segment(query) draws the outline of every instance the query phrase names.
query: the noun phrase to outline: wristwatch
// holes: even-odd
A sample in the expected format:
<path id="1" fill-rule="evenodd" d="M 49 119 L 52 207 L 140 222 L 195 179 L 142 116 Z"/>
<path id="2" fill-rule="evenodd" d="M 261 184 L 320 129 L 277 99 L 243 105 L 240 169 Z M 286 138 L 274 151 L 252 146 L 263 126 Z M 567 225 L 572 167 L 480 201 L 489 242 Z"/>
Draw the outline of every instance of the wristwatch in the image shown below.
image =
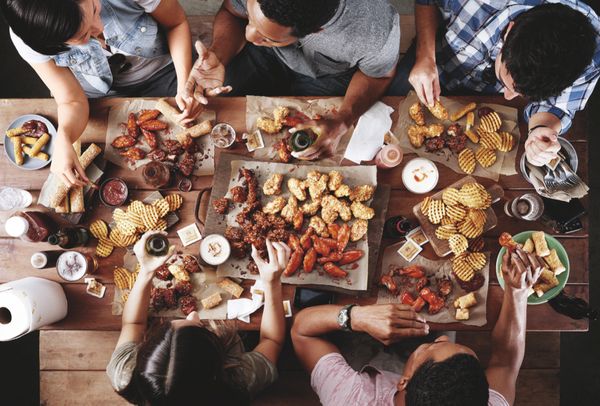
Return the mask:
<path id="1" fill-rule="evenodd" d="M 528 130 L 528 136 L 532 132 L 538 128 L 543 127 L 549 128 L 547 127 L 549 126 L 543 125 L 537 125 Z"/>
<path id="2" fill-rule="evenodd" d="M 340 311 L 337 317 L 337 320 L 338 324 L 343 331 L 348 331 L 346 332 L 354 331 L 352 330 L 351 321 L 351 311 L 352 307 L 356 306 L 356 304 L 348 304 L 343 307 Z"/>

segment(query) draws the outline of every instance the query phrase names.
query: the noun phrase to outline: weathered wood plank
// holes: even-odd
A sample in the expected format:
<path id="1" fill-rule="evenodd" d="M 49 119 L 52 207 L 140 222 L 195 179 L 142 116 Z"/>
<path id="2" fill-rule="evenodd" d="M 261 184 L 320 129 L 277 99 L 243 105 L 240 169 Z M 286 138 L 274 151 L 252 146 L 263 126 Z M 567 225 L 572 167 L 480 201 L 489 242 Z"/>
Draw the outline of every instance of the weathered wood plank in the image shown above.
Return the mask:
<path id="1" fill-rule="evenodd" d="M 84 331 L 76 330 L 70 331 L 49 330 L 40 332 L 39 346 L 40 350 L 40 371 L 104 371 L 109 361 L 118 339 L 119 331 Z"/>
<path id="2" fill-rule="evenodd" d="M 88 405 L 92 406 L 109 405 L 130 405 L 116 393 L 112 388 L 105 372 L 101 371 L 40 371 L 40 404 L 44 406 L 53 406 L 57 405 L 64 406 Z"/>

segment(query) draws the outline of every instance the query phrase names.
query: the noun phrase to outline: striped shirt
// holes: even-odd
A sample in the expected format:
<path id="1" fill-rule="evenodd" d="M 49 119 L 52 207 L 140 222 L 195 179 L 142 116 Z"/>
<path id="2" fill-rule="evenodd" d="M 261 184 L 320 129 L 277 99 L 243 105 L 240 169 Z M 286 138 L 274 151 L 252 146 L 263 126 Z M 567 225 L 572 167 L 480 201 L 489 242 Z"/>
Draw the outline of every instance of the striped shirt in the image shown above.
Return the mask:
<path id="1" fill-rule="evenodd" d="M 447 30 L 442 41 L 441 49 L 437 53 L 437 61 L 440 72 L 440 81 L 448 90 L 465 89 L 488 93 L 500 93 L 504 86 L 494 77 L 493 81 L 485 80 L 494 69 L 494 62 L 503 45 L 502 35 L 506 26 L 520 14 L 538 5 L 549 3 L 563 3 L 587 16 L 597 33 L 600 33 L 600 20 L 594 11 L 582 1 L 573 0 L 415 0 L 418 5 L 435 5 L 440 9 Z M 591 62 L 575 82 L 558 96 L 537 102 L 531 102 L 526 107 L 524 113 L 526 121 L 534 114 L 540 112 L 549 112 L 561 120 L 561 133 L 567 131 L 576 112 L 584 108 L 600 76 L 600 34 L 596 38 L 596 49 Z"/>

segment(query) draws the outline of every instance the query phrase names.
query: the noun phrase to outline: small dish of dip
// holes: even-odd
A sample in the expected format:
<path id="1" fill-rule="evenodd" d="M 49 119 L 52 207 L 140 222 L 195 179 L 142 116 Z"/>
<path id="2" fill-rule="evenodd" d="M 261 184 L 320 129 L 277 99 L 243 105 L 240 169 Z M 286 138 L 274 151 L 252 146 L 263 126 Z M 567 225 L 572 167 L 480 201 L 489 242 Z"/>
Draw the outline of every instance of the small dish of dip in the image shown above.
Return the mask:
<path id="1" fill-rule="evenodd" d="M 99 194 L 101 202 L 105 205 L 111 207 L 118 207 L 123 205 L 127 201 L 128 197 L 128 187 L 122 179 L 118 178 L 111 178 L 104 181 L 101 185 L 99 190 Z"/>
<path id="2" fill-rule="evenodd" d="M 200 257 L 206 264 L 214 266 L 220 265 L 227 261 L 231 252 L 229 241 L 224 236 L 217 234 L 212 234 L 203 238 L 200 245 Z"/>
<path id="3" fill-rule="evenodd" d="M 402 180 L 405 187 L 410 191 L 417 194 L 421 194 L 426 193 L 434 189 L 438 182 L 439 178 L 439 172 L 435 164 L 430 160 L 423 158 L 414 158 L 408 162 L 403 169 L 402 176 Z"/>

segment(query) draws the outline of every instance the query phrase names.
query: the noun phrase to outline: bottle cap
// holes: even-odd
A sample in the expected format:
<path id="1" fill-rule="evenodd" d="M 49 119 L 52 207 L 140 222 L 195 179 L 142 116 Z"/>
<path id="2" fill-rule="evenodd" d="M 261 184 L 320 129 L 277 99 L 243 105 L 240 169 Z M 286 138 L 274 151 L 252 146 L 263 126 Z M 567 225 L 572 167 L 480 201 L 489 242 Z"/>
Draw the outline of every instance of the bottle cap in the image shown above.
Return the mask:
<path id="1" fill-rule="evenodd" d="M 48 259 L 46 255 L 40 252 L 35 252 L 30 259 L 32 267 L 39 269 L 41 269 L 47 265 L 48 261 Z"/>
<path id="2" fill-rule="evenodd" d="M 5 225 L 5 229 L 8 235 L 15 237 L 20 237 L 26 234 L 29 228 L 29 224 L 25 218 L 18 216 L 13 216 L 6 221 Z"/>

